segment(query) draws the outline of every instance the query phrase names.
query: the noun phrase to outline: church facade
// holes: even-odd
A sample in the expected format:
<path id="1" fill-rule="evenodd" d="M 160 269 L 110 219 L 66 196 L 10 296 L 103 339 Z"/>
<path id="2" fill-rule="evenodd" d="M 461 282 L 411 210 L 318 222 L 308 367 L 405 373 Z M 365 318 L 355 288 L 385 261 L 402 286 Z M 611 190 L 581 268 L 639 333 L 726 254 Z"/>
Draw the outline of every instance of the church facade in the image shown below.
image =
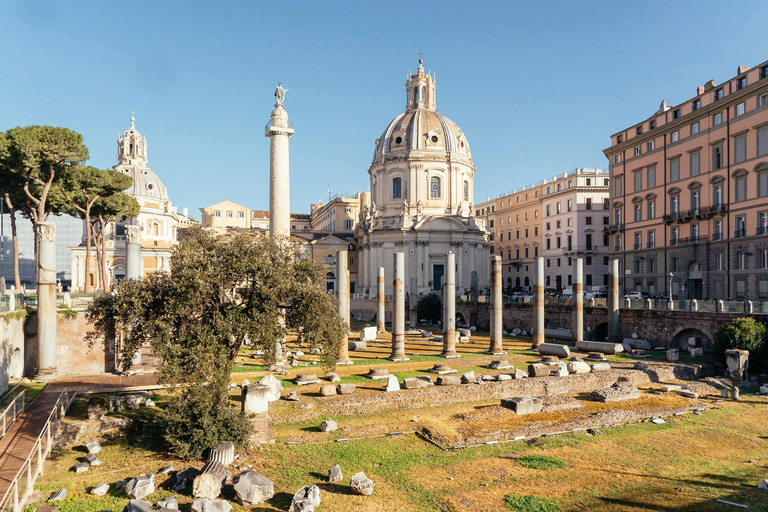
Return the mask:
<path id="1" fill-rule="evenodd" d="M 473 199 L 474 167 L 468 142 L 460 127 L 436 111 L 436 82 L 432 75 L 424 72 L 423 63 L 420 59 L 417 72 L 410 76 L 406 84 L 406 110 L 391 121 L 377 142 L 369 171 L 371 199 L 361 210 L 355 232 L 359 249 L 359 289 L 364 294 L 375 293 L 379 266 L 385 268 L 386 294 L 392 293 L 393 252 L 405 252 L 405 288 L 410 292 L 413 278 L 420 293 L 441 289 L 447 254 L 452 251 L 456 256 L 457 292 L 468 291 L 474 283 L 479 288 L 488 287 L 490 277 L 489 236 L 483 219 L 476 216 Z"/>
<path id="2" fill-rule="evenodd" d="M 158 177 L 147 165 L 147 141 L 135 127 L 135 120 L 131 116 L 131 126 L 117 139 L 117 154 L 118 164 L 112 168 L 130 176 L 134 184 L 124 192 L 136 199 L 140 206 L 140 211 L 137 217 L 124 222 L 110 223 L 106 228 L 106 239 L 107 282 L 102 289 L 109 289 L 112 284 L 125 277 L 125 258 L 126 250 L 125 225 L 138 225 L 141 229 L 141 247 L 142 275 L 147 275 L 157 271 L 169 271 L 173 247 L 177 244 L 177 228 L 189 225 L 192 221 L 185 215 L 180 214 L 170 201 L 167 190 Z M 93 287 L 102 288 L 96 267 L 95 250 L 91 251 L 90 275 L 85 276 L 85 237 L 82 245 L 71 248 L 72 274 L 72 290 L 79 291 L 83 290 L 87 279 Z"/>

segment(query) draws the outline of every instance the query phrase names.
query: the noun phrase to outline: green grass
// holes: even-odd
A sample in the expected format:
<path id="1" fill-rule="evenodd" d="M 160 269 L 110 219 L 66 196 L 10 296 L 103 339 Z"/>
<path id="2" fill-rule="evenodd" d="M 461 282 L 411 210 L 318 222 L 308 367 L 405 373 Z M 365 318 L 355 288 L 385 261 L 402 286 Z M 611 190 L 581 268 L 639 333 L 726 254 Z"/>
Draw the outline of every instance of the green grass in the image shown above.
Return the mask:
<path id="1" fill-rule="evenodd" d="M 25 392 L 25 399 L 28 404 L 39 396 L 44 390 L 49 383 L 31 382 L 28 381 L 23 383 L 10 394 L 10 388 L 0 399 L 0 410 L 10 404 L 11 400 L 19 394 L 23 389 Z"/>
<path id="2" fill-rule="evenodd" d="M 560 468 L 565 466 L 565 463 L 561 460 L 555 457 L 539 455 L 528 455 L 516 459 L 518 463 L 524 467 L 531 469 L 537 469 L 546 470 Z"/>
<path id="3" fill-rule="evenodd" d="M 514 495 L 515 494 L 506 496 L 505 503 L 509 510 L 517 512 L 559 512 L 561 509 L 557 506 L 553 500 L 547 498 L 536 496 L 530 496 Z"/>

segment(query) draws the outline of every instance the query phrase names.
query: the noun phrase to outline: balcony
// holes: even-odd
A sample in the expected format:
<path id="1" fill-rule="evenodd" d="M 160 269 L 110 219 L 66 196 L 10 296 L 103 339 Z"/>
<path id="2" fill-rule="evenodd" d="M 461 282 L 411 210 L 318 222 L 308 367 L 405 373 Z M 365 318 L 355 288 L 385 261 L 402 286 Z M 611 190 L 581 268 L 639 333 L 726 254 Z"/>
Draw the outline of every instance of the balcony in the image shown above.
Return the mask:
<path id="1" fill-rule="evenodd" d="M 675 212 L 672 212 L 663 216 L 663 218 L 666 223 L 671 223 L 675 221 L 680 222 L 684 221 L 683 220 L 683 215 L 679 211 Z"/>
<path id="2" fill-rule="evenodd" d="M 767 235 L 768 233 L 768 226 L 759 226 L 756 231 L 756 235 L 760 236 L 761 235 Z"/>
<path id="3" fill-rule="evenodd" d="M 720 232 L 715 232 L 714 234 L 713 232 L 712 239 L 714 241 L 719 241 L 723 240 L 723 234 Z"/>
<path id="4" fill-rule="evenodd" d="M 635 250 L 639 250 L 642 249 L 642 243 L 640 242 L 635 242 L 634 247 Z"/>
<path id="5" fill-rule="evenodd" d="M 646 248 L 651 249 L 655 248 L 655 241 L 650 241 L 646 243 Z"/>
<path id="6" fill-rule="evenodd" d="M 719 214 L 723 216 L 727 213 L 728 209 L 728 205 L 727 204 L 719 203 L 715 203 L 709 208 L 711 213 L 715 214 Z"/>
<path id="7" fill-rule="evenodd" d="M 746 228 L 743 228 L 735 230 L 734 234 L 734 238 L 742 238 L 746 236 Z"/>
<path id="8" fill-rule="evenodd" d="M 704 235 L 696 235 L 698 236 L 687 237 L 679 239 L 679 245 L 695 244 L 708 241 L 708 236 Z"/>
<path id="9" fill-rule="evenodd" d="M 680 238 L 671 238 L 670 241 L 669 245 L 671 246 L 675 246 L 679 245 Z"/>
<path id="10" fill-rule="evenodd" d="M 577 254 L 592 253 L 596 252 L 596 245 L 592 244 L 590 245 L 574 245 L 570 246 L 566 249 L 565 254 Z"/>
<path id="11" fill-rule="evenodd" d="M 610 233 L 613 232 L 623 232 L 624 230 L 624 224 L 620 223 L 616 223 L 618 224 L 612 224 L 604 227 L 603 230 Z"/>
<path id="12" fill-rule="evenodd" d="M 621 252 L 622 250 L 622 245 L 620 244 L 616 244 L 614 247 L 614 252 Z"/>

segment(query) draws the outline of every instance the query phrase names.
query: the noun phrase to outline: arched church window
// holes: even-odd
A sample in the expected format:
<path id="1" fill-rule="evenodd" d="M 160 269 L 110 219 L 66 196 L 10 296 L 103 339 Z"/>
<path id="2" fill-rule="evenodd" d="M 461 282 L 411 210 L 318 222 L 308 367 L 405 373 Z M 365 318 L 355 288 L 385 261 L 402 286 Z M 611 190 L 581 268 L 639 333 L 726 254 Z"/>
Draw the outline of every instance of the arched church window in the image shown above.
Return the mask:
<path id="1" fill-rule="evenodd" d="M 441 198 L 441 179 L 438 177 L 432 177 L 430 181 L 430 198 Z"/>
<path id="2" fill-rule="evenodd" d="M 463 186 L 463 191 L 464 201 L 469 201 L 469 185 L 468 181 L 464 181 Z"/>
<path id="3" fill-rule="evenodd" d="M 133 144 L 130 144 L 129 153 L 129 154 L 133 155 Z"/>
<path id="4" fill-rule="evenodd" d="M 418 96 L 419 94 L 418 87 L 414 87 L 413 92 L 413 97 L 414 107 L 416 107 L 419 101 L 419 97 Z"/>
<path id="5" fill-rule="evenodd" d="M 392 180 L 392 199 L 402 199 L 402 178 L 397 177 Z"/>
<path id="6" fill-rule="evenodd" d="M 154 223 L 153 226 L 153 234 L 154 236 L 158 236 L 159 234 L 159 227 L 157 223 Z"/>
<path id="7" fill-rule="evenodd" d="M 426 89 L 423 85 L 421 88 L 421 101 L 425 103 L 426 103 Z"/>

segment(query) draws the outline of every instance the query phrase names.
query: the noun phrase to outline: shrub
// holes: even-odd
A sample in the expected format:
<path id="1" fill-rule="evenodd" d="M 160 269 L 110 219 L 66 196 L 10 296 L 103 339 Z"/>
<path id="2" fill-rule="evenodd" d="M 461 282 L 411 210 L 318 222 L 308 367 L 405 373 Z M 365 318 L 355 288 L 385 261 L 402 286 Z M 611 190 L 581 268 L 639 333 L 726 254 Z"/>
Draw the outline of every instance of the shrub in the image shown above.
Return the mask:
<path id="1" fill-rule="evenodd" d="M 419 320 L 426 320 L 434 324 L 435 324 L 442 319 L 442 303 L 440 297 L 434 293 L 430 293 L 422 298 L 419 302 L 418 307 L 418 316 Z"/>
<path id="2" fill-rule="evenodd" d="M 505 504 L 509 510 L 517 512 L 560 512 L 561 509 L 557 506 L 553 500 L 547 498 L 536 496 L 507 495 L 505 499 Z"/>
<path id="3" fill-rule="evenodd" d="M 725 361 L 725 351 L 729 349 L 735 349 L 746 350 L 750 352 L 750 361 L 757 366 L 761 364 L 765 365 L 766 353 L 766 326 L 751 317 L 742 317 L 734 320 L 730 323 L 722 326 L 716 331 L 714 339 L 714 352 L 719 360 Z"/>

